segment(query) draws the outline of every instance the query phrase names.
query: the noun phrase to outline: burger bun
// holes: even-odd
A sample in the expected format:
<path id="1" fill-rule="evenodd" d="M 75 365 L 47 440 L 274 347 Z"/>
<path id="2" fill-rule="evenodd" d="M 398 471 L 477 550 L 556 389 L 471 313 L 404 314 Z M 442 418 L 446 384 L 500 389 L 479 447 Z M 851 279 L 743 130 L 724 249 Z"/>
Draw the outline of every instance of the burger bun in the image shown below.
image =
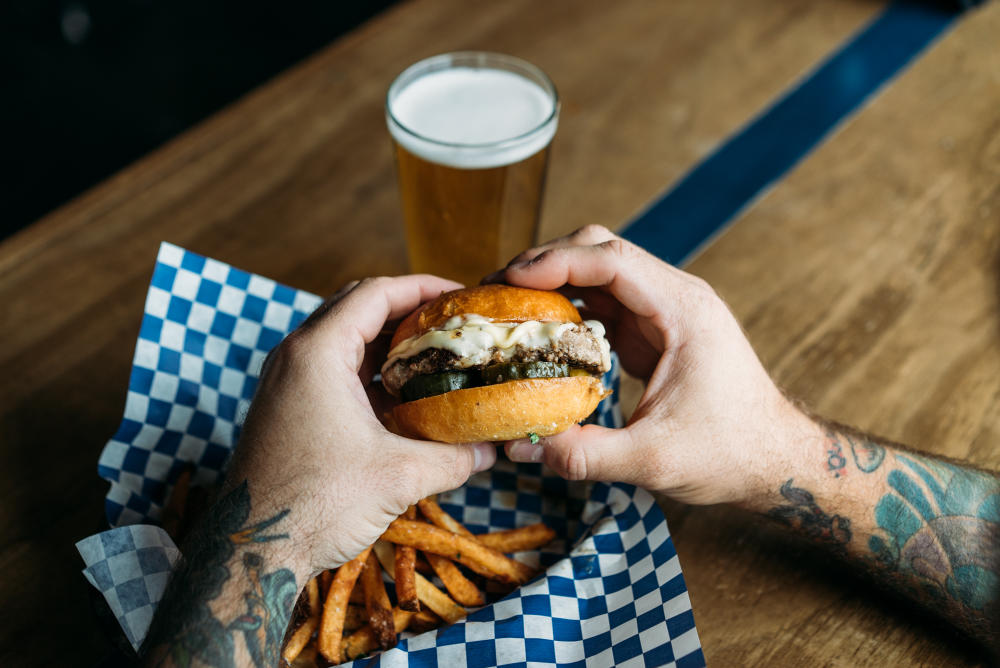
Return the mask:
<path id="1" fill-rule="evenodd" d="M 591 414 L 602 399 L 611 392 L 604 389 L 600 379 L 592 376 L 573 376 L 560 378 L 516 380 L 493 385 L 457 390 L 397 405 L 392 412 L 399 429 L 407 436 L 449 443 L 515 440 L 533 433 L 543 437 L 564 431 Z"/>

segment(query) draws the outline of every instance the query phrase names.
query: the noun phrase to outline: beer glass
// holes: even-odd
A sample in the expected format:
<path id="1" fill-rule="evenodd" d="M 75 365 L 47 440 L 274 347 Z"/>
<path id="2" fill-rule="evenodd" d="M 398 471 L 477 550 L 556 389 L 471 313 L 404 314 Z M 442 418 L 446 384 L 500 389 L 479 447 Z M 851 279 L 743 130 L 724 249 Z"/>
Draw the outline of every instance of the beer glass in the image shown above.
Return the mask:
<path id="1" fill-rule="evenodd" d="M 386 119 L 394 145 L 411 271 L 433 273 L 471 285 L 519 252 L 535 244 L 550 145 L 558 123 L 559 100 L 553 83 L 540 69 L 523 60 L 502 54 L 479 52 L 457 52 L 426 58 L 403 71 L 390 85 L 386 101 Z"/>

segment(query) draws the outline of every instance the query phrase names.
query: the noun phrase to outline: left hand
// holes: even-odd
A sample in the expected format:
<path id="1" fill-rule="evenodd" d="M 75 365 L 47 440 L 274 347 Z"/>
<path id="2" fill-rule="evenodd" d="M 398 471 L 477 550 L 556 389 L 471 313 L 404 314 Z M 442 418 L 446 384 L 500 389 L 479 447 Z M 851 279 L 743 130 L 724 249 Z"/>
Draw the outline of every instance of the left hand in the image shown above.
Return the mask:
<path id="1" fill-rule="evenodd" d="M 495 447 L 489 444 L 450 445 L 408 439 L 388 432 L 379 420 L 381 388 L 371 381 L 385 356 L 388 343 L 387 322 L 400 319 L 422 303 L 461 285 L 428 274 L 389 278 L 372 278 L 350 285 L 321 306 L 300 328 L 290 334 L 268 358 L 227 477 L 228 488 L 247 480 L 254 498 L 254 516 L 290 509 L 287 521 L 295 527 L 290 533 L 303 539 L 295 545 L 304 569 L 314 572 L 344 564 L 374 542 L 394 518 L 423 497 L 461 486 L 472 473 L 491 467 L 496 458 Z"/>
<path id="2" fill-rule="evenodd" d="M 690 504 L 734 503 L 750 506 L 774 495 L 772 479 L 797 457 L 803 434 L 812 434 L 815 426 L 779 391 L 760 362 L 730 309 L 707 283 L 668 264 L 602 227 L 589 225 L 568 236 L 522 253 L 502 271 L 483 279 L 543 290 L 559 289 L 585 301 L 584 316 L 595 316 L 605 325 L 612 347 L 620 353 L 624 369 L 646 381 L 646 389 L 625 429 L 609 429 L 595 425 L 577 426 L 534 443 L 524 440 L 508 442 L 506 451 L 513 461 L 542 461 L 565 478 L 628 482 Z"/>

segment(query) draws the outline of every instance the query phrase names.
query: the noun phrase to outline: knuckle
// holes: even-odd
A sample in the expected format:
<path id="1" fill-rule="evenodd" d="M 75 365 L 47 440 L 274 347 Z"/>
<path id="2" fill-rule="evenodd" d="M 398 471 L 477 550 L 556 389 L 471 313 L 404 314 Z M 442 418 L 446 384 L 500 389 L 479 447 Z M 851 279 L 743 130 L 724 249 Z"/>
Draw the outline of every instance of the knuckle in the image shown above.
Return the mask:
<path id="1" fill-rule="evenodd" d="M 366 277 L 360 282 L 359 286 L 368 289 L 384 289 L 393 279 L 386 276 L 377 276 L 373 277 Z"/>
<path id="2" fill-rule="evenodd" d="M 703 312 L 710 315 L 714 318 L 731 318 L 731 313 L 729 307 L 721 297 L 707 283 L 703 286 L 697 286 L 692 292 L 692 296 L 694 303 L 698 305 Z"/>
<path id="3" fill-rule="evenodd" d="M 559 253 L 563 252 L 563 249 L 548 249 L 535 256 L 530 262 L 530 264 L 541 264 L 547 262 L 551 258 L 555 257 Z"/>
<path id="4" fill-rule="evenodd" d="M 357 280 L 352 280 L 344 285 L 332 295 L 328 301 L 334 303 L 338 301 L 348 294 L 358 286 L 361 281 Z"/>
<path id="5" fill-rule="evenodd" d="M 276 365 L 286 365 L 290 363 L 297 363 L 307 356 L 310 347 L 306 335 L 300 330 L 296 330 L 291 333 L 276 347 L 269 353 L 265 361 L 265 367 Z"/>
<path id="6" fill-rule="evenodd" d="M 577 229 L 571 236 L 575 240 L 590 243 L 597 243 L 609 240 L 615 238 L 615 235 L 607 228 L 601 225 L 592 223 Z"/>
<path id="7" fill-rule="evenodd" d="M 534 249 L 529 249 L 524 251 L 523 251 L 514 257 L 507 263 L 507 267 L 527 261 L 531 256 L 531 254 Z"/>
<path id="8" fill-rule="evenodd" d="M 569 480 L 586 480 L 588 472 L 588 465 L 586 452 L 584 448 L 574 445 L 567 448 L 561 455 L 559 465 L 562 470 L 563 475 Z"/>
<path id="9" fill-rule="evenodd" d="M 267 354 L 261 366 L 260 377 L 262 381 L 272 377 L 279 378 L 289 373 L 296 373 L 299 368 L 308 366 L 304 361 L 308 356 L 306 340 L 299 329 L 290 334 Z"/>
<path id="10" fill-rule="evenodd" d="M 600 248 L 620 258 L 628 258 L 632 253 L 633 246 L 622 239 L 616 238 L 599 243 Z"/>
<path id="11" fill-rule="evenodd" d="M 458 446 L 453 449 L 454 455 L 450 460 L 443 458 L 438 464 L 442 470 L 442 477 L 447 480 L 459 480 L 463 482 L 468 479 L 472 472 L 474 460 L 474 453 L 470 448 L 463 446 Z"/>
<path id="12" fill-rule="evenodd" d="M 718 295 L 712 286 L 704 279 L 698 276 L 691 275 L 691 287 L 702 296 L 718 299 Z"/>

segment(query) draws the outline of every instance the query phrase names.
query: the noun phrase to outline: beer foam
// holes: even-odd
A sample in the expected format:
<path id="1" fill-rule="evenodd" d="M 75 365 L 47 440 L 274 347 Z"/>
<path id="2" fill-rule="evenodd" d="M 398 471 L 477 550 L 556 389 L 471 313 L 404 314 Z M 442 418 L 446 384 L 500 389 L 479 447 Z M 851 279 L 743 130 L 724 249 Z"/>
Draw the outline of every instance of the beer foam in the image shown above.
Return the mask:
<path id="1" fill-rule="evenodd" d="M 538 152 L 549 143 L 556 130 L 555 100 L 553 95 L 531 80 L 506 70 L 466 67 L 452 67 L 420 76 L 398 91 L 390 90 L 388 121 L 390 131 L 395 140 L 410 152 L 428 161 L 459 168 L 491 168 L 519 162 Z"/>

